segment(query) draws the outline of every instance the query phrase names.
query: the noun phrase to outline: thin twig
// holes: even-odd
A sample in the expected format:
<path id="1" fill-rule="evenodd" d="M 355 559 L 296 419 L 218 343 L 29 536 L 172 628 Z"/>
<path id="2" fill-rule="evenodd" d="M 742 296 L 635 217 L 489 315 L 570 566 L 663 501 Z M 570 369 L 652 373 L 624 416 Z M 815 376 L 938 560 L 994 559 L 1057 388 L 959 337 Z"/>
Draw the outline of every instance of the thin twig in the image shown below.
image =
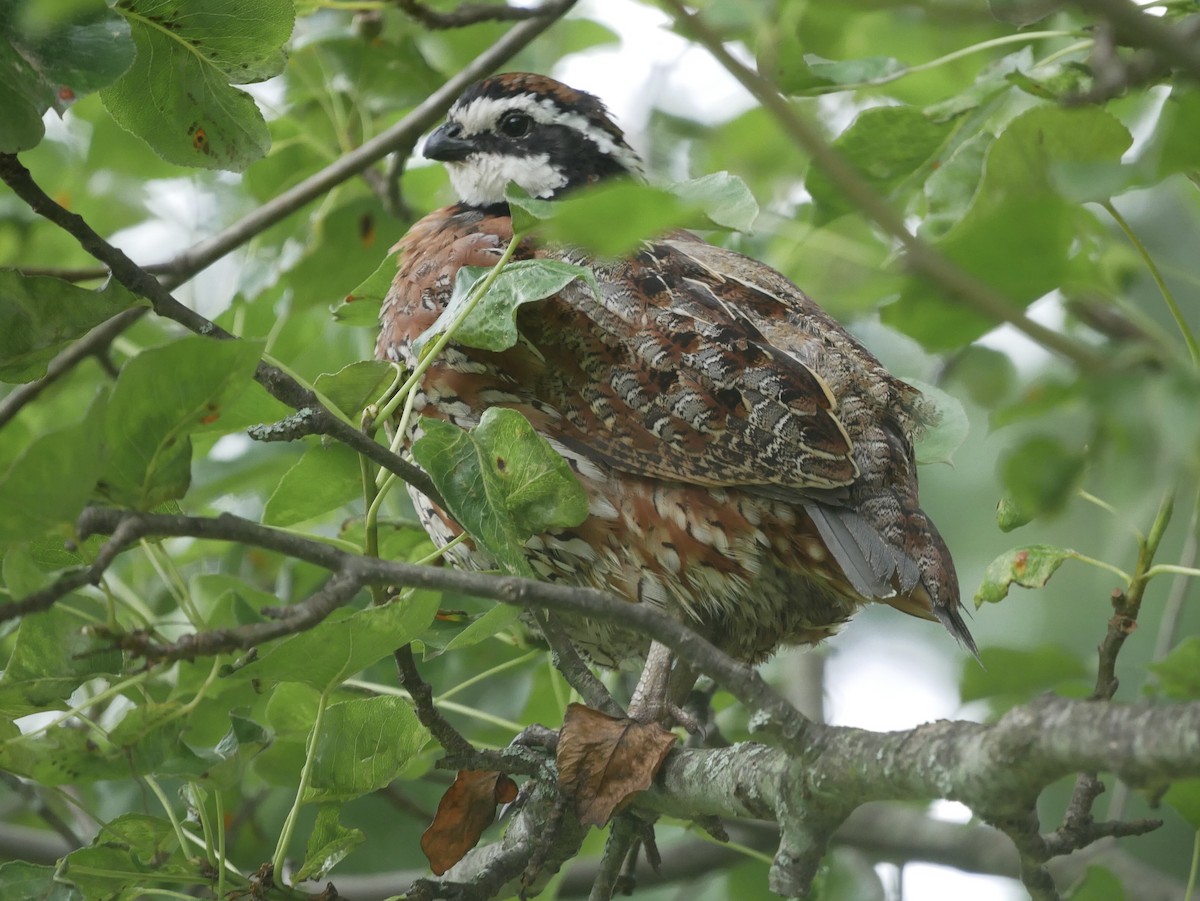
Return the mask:
<path id="1" fill-rule="evenodd" d="M 802 748 L 811 724 L 765 683 L 754 668 L 733 659 L 686 626 L 644 604 L 631 604 L 595 589 L 396 562 L 354 555 L 314 540 L 277 530 L 226 513 L 214 518 L 147 513 L 92 506 L 84 511 L 77 525 L 80 541 L 94 534 L 110 534 L 91 567 L 66 572 L 44 590 L 0 607 L 0 621 L 49 608 L 59 598 L 83 585 L 96 584 L 120 551 L 144 537 L 191 537 L 234 542 L 284 554 L 346 576 L 360 585 L 399 585 L 472 595 L 526 608 L 538 608 L 613 623 L 638 632 L 669 647 L 697 669 L 717 681 L 752 710 L 762 711 L 782 742 Z M 241 626 L 223 630 L 213 641 L 226 651 L 232 645 L 250 648 L 259 640 L 252 627 L 275 623 Z M 190 650 L 204 646 L 203 632 L 190 640 Z M 292 625 L 291 617 L 279 625 Z"/>
<path id="2" fill-rule="evenodd" d="M 610 901 L 613 897 L 624 869 L 625 862 L 638 837 L 637 822 L 633 816 L 627 814 L 616 817 L 611 825 L 600 866 L 588 897 L 588 901 Z"/>
<path id="3" fill-rule="evenodd" d="M 554 658 L 554 665 L 567 681 L 579 694 L 588 706 L 614 717 L 622 717 L 626 714 L 604 685 L 596 677 L 576 650 L 567 633 L 559 624 L 556 619 L 541 611 L 533 611 L 533 617 L 550 647 Z"/>
<path id="4" fill-rule="evenodd" d="M 909 230 L 902 216 L 868 184 L 861 174 L 830 146 L 818 130 L 798 114 L 771 83 L 733 57 L 725 47 L 720 36 L 698 15 L 688 12 L 681 0 L 664 0 L 664 4 L 673 12 L 678 26 L 711 53 L 762 105 L 853 204 L 905 248 L 909 264 L 977 312 L 994 321 L 1010 324 L 1038 343 L 1086 369 L 1102 368 L 1106 361 L 1100 353 L 1028 318 L 1016 304 L 955 264 Z"/>

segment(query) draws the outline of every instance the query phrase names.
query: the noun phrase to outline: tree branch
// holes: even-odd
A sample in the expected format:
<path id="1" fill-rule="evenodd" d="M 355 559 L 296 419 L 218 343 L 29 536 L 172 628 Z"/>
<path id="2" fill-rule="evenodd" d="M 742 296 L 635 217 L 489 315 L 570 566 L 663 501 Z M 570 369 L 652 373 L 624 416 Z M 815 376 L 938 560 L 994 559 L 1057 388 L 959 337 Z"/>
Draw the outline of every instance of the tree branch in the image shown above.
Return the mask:
<path id="1" fill-rule="evenodd" d="M 318 596 L 344 598 L 366 584 L 397 584 L 467 593 L 525 607 L 565 611 L 638 630 L 669 647 L 695 667 L 721 683 L 751 709 L 765 708 L 780 726 L 783 748 L 746 743 L 719 750 L 678 750 L 669 757 L 656 785 L 638 801 L 655 812 L 691 819 L 700 816 L 778 819 L 782 828 L 781 851 L 772 870 L 772 887 L 786 895 L 804 894 L 831 834 L 855 807 L 872 800 L 958 799 L 996 822 L 1026 817 L 1042 788 L 1072 771 L 1111 771 L 1134 786 L 1200 776 L 1200 702 L 1159 707 L 1068 700 L 1049 696 L 1010 711 L 998 723 L 942 722 L 887 734 L 807 723 L 782 702 L 751 669 L 732 660 L 679 623 L 645 605 L 631 605 L 598 591 L 361 557 L 228 515 L 212 519 L 89 508 L 79 520 L 79 534 L 112 533 L 93 568 L 63 575 L 52 588 L 94 581 L 122 548 L 143 537 L 181 535 L 238 542 L 286 554 L 329 569 L 336 574 Z M 222 630 L 211 645 L 247 647 L 262 640 L 263 627 L 291 628 L 295 616 L 281 622 Z M 30 598 L 0 610 L 30 610 Z M 206 647 L 205 639 L 193 635 L 189 647 Z"/>
<path id="2" fill-rule="evenodd" d="M 37 213 L 72 235 L 86 251 L 107 265 L 115 279 L 134 293 L 149 300 L 155 312 L 184 326 L 197 334 L 223 340 L 233 340 L 235 336 L 176 300 L 165 285 L 96 233 L 85 220 L 56 203 L 36 183 L 29 172 L 14 155 L 0 154 L 0 178 Z M 430 479 L 420 470 L 325 408 L 313 392 L 276 367 L 260 362 L 254 377 L 275 398 L 301 412 L 307 419 L 311 433 L 325 434 L 347 445 L 414 486 L 436 502 L 440 496 Z"/>
<path id="3" fill-rule="evenodd" d="M 664 0 L 664 4 L 673 13 L 679 29 L 705 48 L 750 92 L 859 210 L 900 243 L 906 251 L 909 264 L 974 310 L 992 320 L 1011 324 L 1031 339 L 1086 369 L 1101 369 L 1106 363 L 1105 358 L 1095 350 L 1028 318 L 1016 304 L 955 264 L 909 230 L 902 217 L 866 181 L 858 171 L 841 157 L 810 123 L 801 117 L 771 83 L 733 57 L 725 47 L 721 38 L 699 15 L 687 12 L 682 0 Z"/>

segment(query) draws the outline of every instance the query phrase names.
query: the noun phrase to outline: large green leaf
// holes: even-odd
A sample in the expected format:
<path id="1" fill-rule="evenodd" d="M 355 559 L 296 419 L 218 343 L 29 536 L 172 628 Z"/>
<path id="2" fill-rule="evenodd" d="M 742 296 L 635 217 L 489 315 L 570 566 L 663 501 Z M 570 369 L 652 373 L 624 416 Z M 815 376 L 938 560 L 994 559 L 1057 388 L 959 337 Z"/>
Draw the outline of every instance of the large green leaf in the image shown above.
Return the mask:
<path id="1" fill-rule="evenodd" d="M 56 879 L 56 867 L 38 865 L 18 860 L 10 860 L 0 866 L 0 896 L 15 899 L 30 899 L 30 901 L 84 901 L 84 896 L 73 886 Z"/>
<path id="2" fill-rule="evenodd" d="M 49 15 L 33 0 L 20 0 L 14 5 L 0 10 L 0 152 L 13 153 L 33 148 L 45 134 L 41 116 L 52 106 L 61 112 L 73 99 L 101 88 L 118 78 L 134 62 L 134 48 L 128 24 L 101 0 L 76 0 L 64 15 Z"/>
<path id="3" fill-rule="evenodd" d="M 453 517 L 511 573 L 533 575 L 524 555 L 524 542 L 532 536 L 554 528 L 578 526 L 588 515 L 587 495 L 564 459 L 540 436 L 519 412 L 493 407 L 485 412 L 476 428 L 468 432 L 452 424 L 428 418 L 422 420 L 424 435 L 413 444 L 412 455 L 432 477 Z"/>
<path id="4" fill-rule="evenodd" d="M 265 154 L 270 145 L 269 131 L 252 97 L 230 85 L 258 82 L 280 73 L 286 60 L 282 48 L 292 31 L 295 13 L 291 0 L 259 0 L 251 5 L 237 0 L 120 0 L 116 9 L 128 20 L 138 53 L 131 70 L 101 94 L 104 104 L 119 123 L 148 143 L 163 158 L 178 165 L 240 171 Z"/>
<path id="5" fill-rule="evenodd" d="M 210 881 L 190 859 L 195 849 L 180 849 L 176 831 L 169 820 L 138 813 L 128 813 L 103 826 L 90 846 L 73 852 L 67 856 L 62 874 L 90 899 L 109 901 L 130 901 L 143 896 L 142 886 L 172 887 L 177 891 L 192 885 L 205 885 Z"/>
<path id="6" fill-rule="evenodd" d="M 231 678 L 258 680 L 263 683 L 297 682 L 323 691 L 352 676 L 416 638 L 432 621 L 437 611 L 440 594 L 417 590 L 411 597 L 398 599 L 390 604 L 347 615 L 335 615 L 309 630 L 287 638 L 253 662 L 237 671 Z"/>
<path id="7" fill-rule="evenodd" d="M 950 124 L 936 122 L 912 106 L 870 108 L 860 113 L 852 124 L 832 144 L 846 161 L 855 166 L 875 190 L 886 195 L 904 180 L 910 179 L 926 165 L 951 132 Z M 809 170 L 806 183 L 816 205 L 816 221 L 822 224 L 857 208 L 820 168 L 814 167 Z"/>
<path id="8" fill-rule="evenodd" d="M 218 340 L 193 335 L 144 352 L 128 362 L 120 373 L 107 411 L 106 432 L 109 454 L 101 484 L 104 494 L 115 502 L 143 509 L 183 496 L 190 482 L 191 444 L 189 434 L 220 417 L 224 407 L 233 402 L 249 383 L 261 355 L 262 345 L 256 342 Z"/>
<path id="9" fill-rule="evenodd" d="M 1080 207 L 1071 171 L 1117 165 L 1132 139 L 1127 129 L 1113 115 L 1094 107 L 1071 109 L 1045 106 L 1034 108 L 1014 119 L 989 148 L 983 177 L 963 218 L 936 242 L 937 250 L 1012 301 L 1019 309 L 1064 283 L 1073 269 L 1072 248 L 1088 214 Z M 944 350 L 961 347 L 997 324 L 923 281 L 914 281 L 897 302 L 882 309 L 884 321 L 904 331 L 932 350 Z"/>
<path id="10" fill-rule="evenodd" d="M 102 471 L 103 459 L 103 425 L 108 397 L 102 392 L 92 404 L 85 418 L 79 423 L 41 435 L 25 448 L 0 477 L 0 541 L 17 541 L 35 539 L 55 529 L 70 535 L 70 526 L 86 504 Z"/>
<path id="11" fill-rule="evenodd" d="M 1045 691 L 1059 689 L 1062 683 L 1084 680 L 1088 675 L 1088 670 L 1077 656 L 1056 645 L 1045 645 L 1035 648 L 1013 648 L 985 647 L 980 650 L 979 664 L 973 660 L 966 660 L 959 689 L 963 702 L 985 699 L 1000 699 L 1002 707 L 1023 702 Z"/>
<path id="12" fill-rule="evenodd" d="M 589 283 L 595 292 L 599 290 L 592 272 L 587 268 L 553 260 L 526 260 L 508 264 L 499 274 L 488 290 L 454 331 L 454 340 L 467 346 L 500 352 L 514 346 L 519 340 L 516 319 L 520 306 L 552 296 L 577 279 Z M 492 272 L 492 268 L 464 266 L 458 270 L 452 297 L 437 319 L 414 343 L 414 348 L 419 351 L 436 336 L 445 332 L 462 313 L 479 284 Z"/>
<path id="13" fill-rule="evenodd" d="M 326 710 L 313 752 L 312 778 L 305 796 L 305 801 L 345 801 L 383 788 L 395 778 L 421 750 L 429 738 L 429 732 L 420 722 L 407 701 L 392 696 L 379 696 L 331 704 Z"/>
<path id="14" fill-rule="evenodd" d="M 1084 468 L 1085 461 L 1083 455 L 1069 449 L 1056 439 L 1049 436 L 1035 435 L 1026 439 L 1004 455 L 1000 465 L 1002 478 L 1012 503 L 1029 517 L 1060 510 L 1073 495 Z"/>
<path id="15" fill-rule="evenodd" d="M 268 499 L 263 512 L 263 522 L 270 525 L 289 526 L 341 507 L 362 494 L 362 480 L 358 454 L 340 443 L 332 442 L 328 444 L 315 444 L 309 447 L 300 459 L 284 476 Z"/>
<path id="16" fill-rule="evenodd" d="M 87 290 L 55 278 L 24 276 L 13 270 L 0 270 L 0 381 L 27 382 L 45 375 L 47 363 L 69 342 L 125 309 L 143 303 L 115 281 L 108 281 L 100 291 Z"/>
<path id="17" fill-rule="evenodd" d="M 0 712 L 14 717 L 49 708 L 65 707 L 67 700 L 82 683 L 96 676 L 118 674 L 122 669 L 122 654 L 111 649 L 111 643 L 95 636 L 89 629 L 90 619 L 60 603 L 46 611 L 23 619 L 16 632 L 16 643 L 0 680 Z"/>

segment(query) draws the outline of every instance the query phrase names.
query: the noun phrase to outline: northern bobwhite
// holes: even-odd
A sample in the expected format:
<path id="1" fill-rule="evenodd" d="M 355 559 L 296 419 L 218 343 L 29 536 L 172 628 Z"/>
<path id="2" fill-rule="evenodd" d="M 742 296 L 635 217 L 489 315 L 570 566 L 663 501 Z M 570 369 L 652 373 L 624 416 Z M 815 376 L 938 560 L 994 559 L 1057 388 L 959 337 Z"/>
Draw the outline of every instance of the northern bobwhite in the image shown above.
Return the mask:
<path id="1" fill-rule="evenodd" d="M 527 544 L 528 561 L 542 578 L 592 586 L 666 610 L 739 659 L 758 662 L 782 644 L 812 644 L 832 634 L 867 601 L 881 601 L 909 614 L 941 622 L 966 648 L 975 648 L 961 615 L 957 576 L 945 543 L 919 504 L 912 438 L 925 422 L 920 392 L 889 374 L 877 359 L 780 273 L 752 259 L 679 231 L 646 242 L 628 259 L 600 259 L 527 240 L 514 257 L 565 259 L 593 268 L 601 296 L 577 280 L 552 298 L 522 306 L 517 324 L 523 341 L 504 353 L 487 352 L 452 343 L 427 373 L 416 401 L 417 412 L 471 428 L 491 405 L 519 410 L 571 465 L 590 498 L 590 516 L 581 526 L 533 537 Z M 421 218 L 399 242 L 399 271 L 383 306 L 377 356 L 414 367 L 413 341 L 436 320 L 450 298 L 460 266 L 493 266 L 513 234 L 504 190 L 511 181 L 534 197 L 553 198 L 603 179 L 640 174 L 640 161 L 597 98 L 541 75 L 509 72 L 469 87 L 425 145 L 425 156 L 445 163 L 460 202 Z M 581 621 L 569 624 L 572 637 L 598 662 L 611 665 L 646 655 L 646 637 Z M 435 543 L 445 544 L 462 529 L 424 496 L 414 493 L 417 510 Z M 452 550 L 454 563 L 478 570 L 495 563 L 467 542 Z"/>

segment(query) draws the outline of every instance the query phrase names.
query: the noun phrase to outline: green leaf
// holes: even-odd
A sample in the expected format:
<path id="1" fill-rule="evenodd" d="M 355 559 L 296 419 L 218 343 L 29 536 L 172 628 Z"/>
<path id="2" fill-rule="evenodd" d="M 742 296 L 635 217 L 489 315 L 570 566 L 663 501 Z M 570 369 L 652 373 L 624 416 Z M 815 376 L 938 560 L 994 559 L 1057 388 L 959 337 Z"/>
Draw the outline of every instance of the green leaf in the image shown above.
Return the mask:
<path id="1" fill-rule="evenodd" d="M 416 591 L 408 598 L 401 598 L 386 606 L 374 607 L 348 615 L 333 615 L 312 629 L 285 639 L 251 663 L 239 669 L 230 678 L 255 679 L 267 684 L 298 682 L 323 691 L 340 683 L 419 636 L 436 614 L 440 595 L 434 592 Z"/>
<path id="2" fill-rule="evenodd" d="M 263 351 L 261 343 L 190 336 L 146 351 L 129 361 L 120 372 L 108 409 L 106 431 L 109 455 L 102 482 L 103 491 L 112 501 L 144 510 L 184 495 L 190 482 L 191 445 L 189 434 L 215 419 L 248 385 Z"/>
<path id="3" fill-rule="evenodd" d="M 520 618 L 522 611 L 519 607 L 497 602 L 491 609 L 472 621 L 445 645 L 444 651 L 457 650 L 474 645 L 491 638 L 515 624 Z"/>
<path id="4" fill-rule="evenodd" d="M 1004 455 L 1000 464 L 1003 481 L 1013 503 L 1027 515 L 1038 515 L 1058 510 L 1072 497 L 1084 469 L 1085 460 L 1081 454 L 1070 451 L 1055 439 L 1048 436 L 1035 435 L 1027 439 Z"/>
<path id="5" fill-rule="evenodd" d="M 106 901 L 129 901 L 142 896 L 140 886 L 172 884 L 185 886 L 210 883 L 189 860 L 190 848 L 186 853 L 180 849 L 174 828 L 168 820 L 131 812 L 119 817 L 102 827 L 90 846 L 71 853 L 66 858 L 62 874 L 90 899 L 102 898 Z"/>
<path id="6" fill-rule="evenodd" d="M 789 47 L 787 52 L 781 54 L 777 68 L 777 83 L 784 93 L 792 95 L 806 95 L 827 93 L 830 89 L 839 86 L 889 81 L 906 71 L 909 67 L 899 60 L 889 56 L 875 56 L 856 59 L 838 60 L 826 59 L 815 54 L 790 52 L 795 47 Z"/>
<path id="7" fill-rule="evenodd" d="M 167 161 L 185 166 L 240 171 L 265 154 L 271 144 L 268 129 L 252 97 L 230 85 L 259 82 L 278 74 L 286 64 L 282 48 L 295 25 L 292 0 L 260 0 L 249 7 L 239 0 L 120 0 L 117 9 L 129 21 L 138 54 L 133 66 L 120 80 L 100 93 L 105 106 L 121 125 L 142 139 Z"/>
<path id="8" fill-rule="evenodd" d="M 485 412 L 478 426 L 469 433 L 443 420 L 422 419 L 423 436 L 413 444 L 412 455 L 432 478 L 453 517 L 494 556 L 505 569 L 515 574 L 532 575 L 522 550 L 526 539 L 551 529 L 577 526 L 588 516 L 588 500 L 584 490 L 564 459 L 540 436 L 519 412 L 494 407 Z"/>
<path id="9" fill-rule="evenodd" d="M 397 271 L 397 263 L 393 254 L 389 253 L 371 274 L 340 301 L 329 308 L 334 318 L 339 324 L 351 326 L 377 327 L 379 322 L 380 308 L 389 291 Z"/>
<path id="10" fill-rule="evenodd" d="M 935 122 L 918 109 L 910 106 L 871 108 L 860 113 L 851 125 L 832 144 L 845 160 L 855 166 L 874 189 L 885 196 L 927 164 L 949 135 L 951 128 L 948 124 Z M 806 184 L 816 205 L 816 224 L 824 224 L 857 208 L 841 189 L 831 181 L 822 169 L 813 166 L 807 175 Z"/>
<path id="11" fill-rule="evenodd" d="M 542 222 L 536 233 L 543 239 L 589 250 L 603 257 L 618 257 L 630 251 L 640 243 L 686 223 L 692 218 L 693 208 L 670 191 L 627 181 L 605 183 L 574 193 L 567 200 L 553 202 L 553 215 Z M 522 204 L 527 211 L 531 205 Z"/>
<path id="12" fill-rule="evenodd" d="M 325 398 L 335 405 L 347 418 L 354 420 L 370 404 L 376 401 L 394 378 L 395 370 L 391 364 L 378 360 L 362 360 L 347 365 L 334 374 L 324 373 L 318 376 L 313 387 Z"/>
<path id="13" fill-rule="evenodd" d="M 0 897 L 33 901 L 84 901 L 84 896 L 73 886 L 56 879 L 56 867 L 38 865 L 18 860 L 12 860 L 0 865 Z"/>
<path id="14" fill-rule="evenodd" d="M 961 697 L 964 702 L 999 697 L 1011 703 L 1023 702 L 1042 692 L 1058 688 L 1063 682 L 1084 679 L 1088 676 L 1088 670 L 1078 658 L 1060 647 L 1051 644 L 1029 649 L 983 647 L 979 656 L 980 667 L 974 660 L 966 662 L 960 686 Z"/>
<path id="15" fill-rule="evenodd" d="M 1066 559 L 1078 559 L 1077 551 L 1046 545 L 1030 545 L 1009 550 L 991 562 L 985 571 L 982 583 L 975 595 L 976 608 L 986 602 L 995 603 L 1005 598 L 1012 583 L 1027 588 L 1039 588 L 1044 586 L 1053 574 Z"/>
<path id="16" fill-rule="evenodd" d="M 420 723 L 408 702 L 397 697 L 380 696 L 331 704 L 326 710 L 313 752 L 311 779 L 304 801 L 346 801 L 386 787 L 421 750 L 430 737 L 428 730 Z"/>
<path id="17" fill-rule="evenodd" d="M 750 232 L 759 212 L 758 204 L 749 188 L 742 179 L 727 172 L 721 171 L 694 179 L 668 184 L 667 189 L 690 207 L 700 210 L 712 224 L 718 227 L 743 232 Z"/>
<path id="18" fill-rule="evenodd" d="M 47 363 L 71 341 L 125 309 L 143 303 L 117 282 L 110 280 L 99 291 L 83 289 L 59 279 L 48 277 L 28 277 L 12 270 L 0 270 L 0 381 L 27 382 L 45 376 Z"/>
<path id="19" fill-rule="evenodd" d="M 454 340 L 461 344 L 485 350 L 501 351 L 515 346 L 519 338 L 516 322 L 517 313 L 521 305 L 553 296 L 577 279 L 590 284 L 594 292 L 600 290 L 590 269 L 554 260 L 526 260 L 510 263 L 501 271 L 489 289 L 454 332 Z M 438 335 L 444 333 L 464 309 L 477 285 L 492 272 L 491 267 L 464 266 L 458 270 L 451 299 L 437 319 L 414 343 L 414 349 L 419 352 Z"/>
<path id="20" fill-rule="evenodd" d="M 103 426 L 108 399 L 107 393 L 100 393 L 94 400 L 83 421 L 41 436 L 31 443 L 0 478 L 0 541 L 32 540 L 57 529 L 65 536 L 72 534 L 71 527 L 91 495 L 102 470 L 104 458 L 102 451 Z"/>
<path id="21" fill-rule="evenodd" d="M 1132 139 L 1127 129 L 1113 115 L 1094 107 L 1068 109 L 1044 106 L 1035 108 L 1014 119 L 989 149 L 983 178 L 965 215 L 935 245 L 940 252 L 1008 298 L 1019 309 L 1064 283 L 1072 271 L 1072 246 L 1089 217 L 1060 179 L 1066 167 L 1117 165 Z M 897 302 L 884 307 L 882 320 L 914 337 L 930 350 L 957 349 L 982 335 L 997 323 L 946 296 L 940 288 L 924 280 L 913 280 Z"/>
<path id="22" fill-rule="evenodd" d="M 1005 533 L 1012 531 L 1027 524 L 1036 518 L 1036 513 L 1021 506 L 1010 493 L 1005 492 L 997 503 L 996 518 L 998 527 Z"/>
<path id="23" fill-rule="evenodd" d="M 1089 866 L 1080 881 L 1075 884 L 1066 896 L 1067 901 L 1125 901 L 1127 896 L 1121 881 L 1113 872 L 1101 866 Z"/>
<path id="24" fill-rule="evenodd" d="M 307 880 L 320 880 L 367 837 L 360 829 L 343 827 L 339 819 L 341 804 L 331 802 L 320 805 L 314 825 L 308 841 L 304 861 L 293 881 L 297 883 Z"/>
<path id="25" fill-rule="evenodd" d="M 953 452 L 964 442 L 969 430 L 969 422 L 965 411 L 958 399 L 937 387 L 919 380 L 907 379 L 907 383 L 918 389 L 922 395 L 922 405 L 931 421 L 920 432 L 916 448 L 916 459 L 919 464 L 951 463 Z"/>
<path id="26" fill-rule="evenodd" d="M 1164 659 L 1147 664 L 1149 669 L 1157 675 L 1159 683 L 1168 697 L 1181 700 L 1191 700 L 1200 699 L 1200 637 L 1191 636 L 1181 641 Z"/>
<path id="27" fill-rule="evenodd" d="M 362 495 L 362 478 L 358 453 L 337 442 L 314 444 L 307 449 L 299 461 L 287 471 L 267 501 L 263 513 L 263 524 L 287 527 L 341 507 Z"/>
<path id="28" fill-rule="evenodd" d="M 70 101 L 109 84 L 130 67 L 135 57 L 129 26 L 101 0 L 83 0 L 66 15 L 40 21 L 32 2 L 0 13 L 0 152 L 13 153 L 33 148 L 44 135 L 42 116 L 51 106 L 61 112 Z"/>
<path id="29" fill-rule="evenodd" d="M 51 707 L 65 707 L 65 702 L 82 683 L 96 676 L 117 674 L 122 671 L 122 653 L 111 648 L 111 642 L 97 638 L 86 629 L 89 620 L 60 604 L 22 620 L 16 632 L 16 643 L 0 681 L 0 711 L 7 715 L 18 716 Z"/>
<path id="30" fill-rule="evenodd" d="M 1174 782 L 1163 796 L 1163 800 L 1180 814 L 1194 830 L 1200 831 L 1200 779 L 1190 779 Z"/>

